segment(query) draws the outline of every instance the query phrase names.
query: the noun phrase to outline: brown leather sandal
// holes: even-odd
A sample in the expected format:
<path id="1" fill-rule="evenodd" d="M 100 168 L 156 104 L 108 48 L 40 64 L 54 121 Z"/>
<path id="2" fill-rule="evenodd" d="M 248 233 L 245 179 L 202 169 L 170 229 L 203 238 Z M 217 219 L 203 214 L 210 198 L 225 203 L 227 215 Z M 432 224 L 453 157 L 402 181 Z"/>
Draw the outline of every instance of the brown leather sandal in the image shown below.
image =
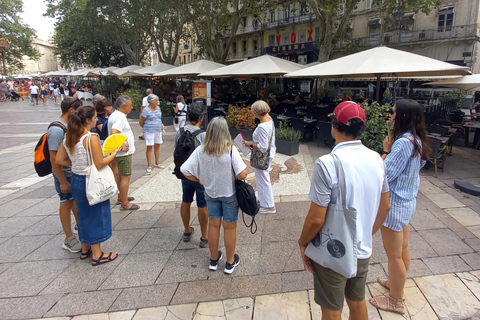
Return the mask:
<path id="1" fill-rule="evenodd" d="M 405 312 L 405 304 L 403 299 L 402 298 L 398 299 L 394 299 L 389 296 L 385 295 L 380 295 L 373 298 L 370 298 L 369 301 L 371 305 L 380 310 L 391 312 L 403 315 Z"/>
<path id="2" fill-rule="evenodd" d="M 383 287 L 388 290 L 390 290 L 390 288 L 387 284 L 388 279 L 384 277 L 378 277 L 377 280 L 379 284 Z"/>

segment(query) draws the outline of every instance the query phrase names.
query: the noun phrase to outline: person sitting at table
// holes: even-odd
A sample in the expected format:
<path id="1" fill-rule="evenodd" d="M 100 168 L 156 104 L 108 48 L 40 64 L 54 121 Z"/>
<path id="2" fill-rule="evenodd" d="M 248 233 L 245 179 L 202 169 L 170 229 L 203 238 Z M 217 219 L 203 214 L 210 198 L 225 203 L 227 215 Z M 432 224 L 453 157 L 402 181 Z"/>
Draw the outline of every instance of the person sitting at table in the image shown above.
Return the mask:
<path id="1" fill-rule="evenodd" d="M 345 91 L 343 94 L 342 102 L 348 101 L 352 101 L 352 98 L 349 96 L 348 95 Z"/>

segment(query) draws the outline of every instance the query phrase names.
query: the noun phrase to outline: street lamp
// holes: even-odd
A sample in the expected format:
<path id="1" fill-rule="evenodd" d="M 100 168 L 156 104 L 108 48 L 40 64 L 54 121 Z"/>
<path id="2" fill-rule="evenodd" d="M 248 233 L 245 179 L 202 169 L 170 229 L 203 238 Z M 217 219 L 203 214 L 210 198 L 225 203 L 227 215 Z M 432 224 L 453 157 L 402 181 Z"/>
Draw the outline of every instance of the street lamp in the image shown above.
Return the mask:
<path id="1" fill-rule="evenodd" d="M 7 75 L 6 60 L 6 51 L 7 51 L 10 44 L 10 42 L 8 39 L 4 38 L 0 38 L 0 53 L 2 54 L 3 68 L 3 72 L 5 76 Z"/>

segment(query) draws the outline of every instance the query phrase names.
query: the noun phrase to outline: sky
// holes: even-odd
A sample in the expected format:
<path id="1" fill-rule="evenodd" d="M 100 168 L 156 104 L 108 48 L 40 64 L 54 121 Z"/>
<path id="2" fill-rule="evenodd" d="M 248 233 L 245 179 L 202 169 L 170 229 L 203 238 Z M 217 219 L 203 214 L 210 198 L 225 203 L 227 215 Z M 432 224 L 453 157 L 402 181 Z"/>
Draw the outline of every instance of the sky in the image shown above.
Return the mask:
<path id="1" fill-rule="evenodd" d="M 27 24 L 37 32 L 37 38 L 44 40 L 50 40 L 53 36 L 54 25 L 55 19 L 47 18 L 43 16 L 46 10 L 46 4 L 41 0 L 23 0 L 23 12 L 21 15 L 23 22 Z"/>

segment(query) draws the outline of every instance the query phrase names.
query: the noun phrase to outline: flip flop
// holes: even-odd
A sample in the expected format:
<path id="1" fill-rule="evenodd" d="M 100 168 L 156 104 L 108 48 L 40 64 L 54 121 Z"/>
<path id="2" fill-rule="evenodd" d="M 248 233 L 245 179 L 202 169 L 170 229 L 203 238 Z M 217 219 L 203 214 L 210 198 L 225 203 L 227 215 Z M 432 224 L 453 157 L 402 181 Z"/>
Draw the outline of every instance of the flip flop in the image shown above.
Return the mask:
<path id="1" fill-rule="evenodd" d="M 137 205 L 135 204 L 131 204 L 133 205 L 129 208 L 128 209 L 122 206 L 120 207 L 120 211 L 132 211 L 140 209 L 141 208 Z"/>
<path id="2" fill-rule="evenodd" d="M 128 201 L 130 202 L 135 200 L 135 198 L 133 197 L 128 197 Z M 121 205 L 121 202 L 117 200 L 116 205 Z"/>
<path id="3" fill-rule="evenodd" d="M 191 237 L 194 232 L 194 228 L 192 227 L 190 227 L 190 230 L 192 230 L 188 233 L 184 232 L 183 237 L 183 242 L 189 242 L 191 239 Z"/>

